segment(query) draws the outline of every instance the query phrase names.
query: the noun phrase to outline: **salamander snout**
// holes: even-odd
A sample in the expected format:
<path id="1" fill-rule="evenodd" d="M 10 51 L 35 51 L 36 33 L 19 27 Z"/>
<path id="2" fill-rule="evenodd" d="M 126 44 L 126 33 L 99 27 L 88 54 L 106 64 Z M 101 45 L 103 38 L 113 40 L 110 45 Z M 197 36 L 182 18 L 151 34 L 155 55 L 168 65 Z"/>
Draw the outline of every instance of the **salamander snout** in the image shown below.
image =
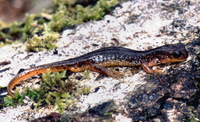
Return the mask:
<path id="1" fill-rule="evenodd" d="M 186 60 L 188 56 L 188 52 L 185 50 L 175 50 L 172 52 L 170 57 L 173 59 Z"/>
<path id="2" fill-rule="evenodd" d="M 169 63 L 180 62 L 186 60 L 188 56 L 188 51 L 186 50 L 184 45 L 182 44 L 177 44 L 175 45 L 168 45 L 164 48 L 162 48 L 163 53 L 163 57 L 161 58 L 160 59 L 161 63 Z"/>

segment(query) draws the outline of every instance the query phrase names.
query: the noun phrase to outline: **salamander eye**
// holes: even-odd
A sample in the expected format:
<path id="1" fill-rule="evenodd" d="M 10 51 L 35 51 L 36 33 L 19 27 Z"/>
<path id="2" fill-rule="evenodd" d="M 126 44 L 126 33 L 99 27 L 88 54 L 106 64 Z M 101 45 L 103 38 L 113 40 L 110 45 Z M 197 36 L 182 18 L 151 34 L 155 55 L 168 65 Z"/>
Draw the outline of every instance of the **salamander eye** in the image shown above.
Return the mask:
<path id="1" fill-rule="evenodd" d="M 172 53 L 173 57 L 177 58 L 181 56 L 179 55 L 181 55 L 179 51 L 175 51 Z"/>

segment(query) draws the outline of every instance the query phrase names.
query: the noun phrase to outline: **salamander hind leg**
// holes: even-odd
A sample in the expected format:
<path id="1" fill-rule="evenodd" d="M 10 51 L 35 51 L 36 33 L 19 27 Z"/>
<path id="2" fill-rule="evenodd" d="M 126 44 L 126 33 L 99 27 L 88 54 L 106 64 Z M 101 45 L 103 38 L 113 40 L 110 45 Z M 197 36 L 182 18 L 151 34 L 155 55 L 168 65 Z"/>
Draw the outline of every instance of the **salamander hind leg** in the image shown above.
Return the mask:
<path id="1" fill-rule="evenodd" d="M 113 78 L 119 78 L 123 76 L 123 73 L 115 71 L 112 71 L 108 69 L 97 64 L 96 64 L 92 65 L 92 67 L 90 69 L 90 70 L 101 73 L 105 75 L 109 76 Z"/>

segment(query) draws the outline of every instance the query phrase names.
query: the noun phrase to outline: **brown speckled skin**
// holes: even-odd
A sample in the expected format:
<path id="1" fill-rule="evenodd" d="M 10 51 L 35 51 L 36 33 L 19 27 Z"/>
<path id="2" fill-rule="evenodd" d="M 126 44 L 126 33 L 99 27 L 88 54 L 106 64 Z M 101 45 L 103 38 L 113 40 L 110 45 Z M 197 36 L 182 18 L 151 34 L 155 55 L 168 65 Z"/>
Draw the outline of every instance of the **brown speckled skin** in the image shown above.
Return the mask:
<path id="1" fill-rule="evenodd" d="M 86 70 L 89 70 L 97 72 L 102 73 L 111 77 L 115 78 L 119 77 L 119 73 L 111 71 L 104 67 L 117 66 L 140 66 L 148 73 L 153 74 L 154 72 L 151 67 L 161 64 L 178 62 L 186 60 L 188 56 L 188 52 L 186 50 L 184 45 L 180 43 L 178 44 L 174 44 L 166 45 L 153 49 L 146 51 L 137 51 L 121 47 L 109 47 L 100 49 L 83 55 L 78 57 L 66 60 L 56 62 L 38 66 L 24 70 L 16 75 L 9 83 L 7 89 L 8 94 L 12 97 L 14 97 L 11 91 L 15 85 L 19 83 L 21 81 L 29 77 L 43 73 L 47 71 L 52 72 L 57 72 L 67 70 L 69 70 L 73 72 L 78 72 Z"/>

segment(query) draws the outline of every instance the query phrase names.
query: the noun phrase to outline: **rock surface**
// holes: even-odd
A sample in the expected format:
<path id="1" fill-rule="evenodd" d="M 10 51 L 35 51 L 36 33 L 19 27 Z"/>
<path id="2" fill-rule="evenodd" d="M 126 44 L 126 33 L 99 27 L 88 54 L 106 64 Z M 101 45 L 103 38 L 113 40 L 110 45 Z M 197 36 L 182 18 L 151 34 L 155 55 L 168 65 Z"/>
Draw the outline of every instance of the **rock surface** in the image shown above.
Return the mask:
<path id="1" fill-rule="evenodd" d="M 125 76 L 119 79 L 115 79 L 108 77 L 104 77 L 96 81 L 99 73 L 90 72 L 90 78 L 79 83 L 92 87 L 93 92 L 88 95 L 83 95 L 77 103 L 75 111 L 68 111 L 60 117 L 64 121 L 70 120 L 77 121 L 102 121 L 104 120 L 119 121 L 180 121 L 192 119 L 200 119 L 199 88 L 198 80 L 200 79 L 199 63 L 200 59 L 200 13 L 199 2 L 194 0 L 135 0 L 122 3 L 109 14 L 105 16 L 103 20 L 85 23 L 76 26 L 72 29 L 67 29 L 63 32 L 62 37 L 57 43 L 58 48 L 51 51 L 44 51 L 35 53 L 25 52 L 25 48 L 23 44 L 13 45 L 0 48 L 0 62 L 6 61 L 10 61 L 10 64 L 0 66 L 0 86 L 7 86 L 11 78 L 15 76 L 19 70 L 39 65 L 75 57 L 103 47 L 114 46 L 122 46 L 137 50 L 148 50 L 148 46 L 155 47 L 167 44 L 171 44 L 180 42 L 185 43 L 190 55 L 187 61 L 173 65 L 168 65 L 164 67 L 164 74 L 157 76 L 147 74 L 142 70 L 134 74 L 130 68 L 118 68 L 118 70 L 125 72 Z M 27 104 L 16 108 L 8 107 L 0 110 L 0 121 L 6 120 L 11 121 L 29 121 L 44 116 L 54 111 L 50 108 L 42 108 L 36 111 L 30 109 L 31 102 Z M 76 76 L 80 76 L 82 73 L 75 73 Z"/>

